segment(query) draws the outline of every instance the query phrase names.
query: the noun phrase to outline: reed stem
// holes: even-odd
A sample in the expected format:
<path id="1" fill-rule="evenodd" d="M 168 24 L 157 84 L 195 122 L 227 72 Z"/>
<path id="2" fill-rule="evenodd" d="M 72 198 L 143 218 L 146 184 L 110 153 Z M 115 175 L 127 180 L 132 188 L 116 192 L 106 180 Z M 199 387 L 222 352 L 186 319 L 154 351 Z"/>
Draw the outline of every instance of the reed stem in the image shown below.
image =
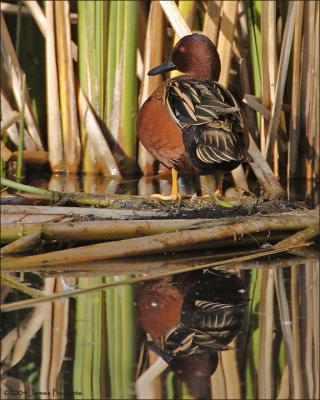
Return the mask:
<path id="1" fill-rule="evenodd" d="M 18 148 L 17 167 L 17 171 L 16 176 L 17 182 L 21 181 L 22 177 L 23 163 L 23 159 L 24 137 L 24 129 L 25 107 L 25 97 L 26 83 L 26 79 L 25 74 L 22 75 L 21 94 L 21 109 L 20 114 L 19 135 L 19 144 Z"/>

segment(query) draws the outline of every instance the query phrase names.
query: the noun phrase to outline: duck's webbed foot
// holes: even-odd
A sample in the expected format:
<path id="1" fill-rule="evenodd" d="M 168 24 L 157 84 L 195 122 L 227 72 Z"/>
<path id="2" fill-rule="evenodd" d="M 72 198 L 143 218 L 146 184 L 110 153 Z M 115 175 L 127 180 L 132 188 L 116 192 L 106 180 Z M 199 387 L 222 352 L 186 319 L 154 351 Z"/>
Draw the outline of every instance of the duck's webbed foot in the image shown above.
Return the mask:
<path id="1" fill-rule="evenodd" d="M 162 200 L 169 200 L 174 201 L 181 200 L 182 198 L 181 194 L 179 193 L 178 184 L 178 174 L 176 170 L 172 168 L 171 173 L 172 171 L 172 191 L 170 195 L 166 195 L 156 194 L 151 195 L 151 198 L 156 198 Z"/>
<path id="2" fill-rule="evenodd" d="M 156 199 L 174 201 L 181 200 L 182 198 L 180 193 L 179 192 L 177 193 L 172 193 L 169 195 L 154 194 L 149 197 Z"/>

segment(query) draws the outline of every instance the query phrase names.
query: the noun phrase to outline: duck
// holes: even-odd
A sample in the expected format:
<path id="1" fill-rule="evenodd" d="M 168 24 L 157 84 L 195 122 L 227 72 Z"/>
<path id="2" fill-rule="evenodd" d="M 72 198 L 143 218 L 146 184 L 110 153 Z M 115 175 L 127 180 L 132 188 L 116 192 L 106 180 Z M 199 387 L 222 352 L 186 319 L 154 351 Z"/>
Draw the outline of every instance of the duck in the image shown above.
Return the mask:
<path id="1" fill-rule="evenodd" d="M 142 105 L 137 118 L 137 136 L 146 149 L 161 163 L 171 170 L 172 176 L 172 190 L 169 196 L 155 194 L 151 196 L 163 200 L 181 200 L 181 196 L 178 186 L 178 174 L 204 175 L 215 174 L 219 177 L 215 195 L 222 195 L 223 173 L 233 170 L 242 163 L 247 163 L 252 161 L 251 157 L 248 152 L 249 140 L 248 133 L 244 126 L 240 108 L 232 93 L 218 82 L 221 70 L 220 58 L 216 48 L 208 37 L 198 32 L 182 37 L 174 47 L 171 58 L 150 70 L 147 75 L 153 76 L 175 70 L 182 72 L 180 76 L 165 80 Z"/>
<path id="2" fill-rule="evenodd" d="M 148 343 L 149 347 L 169 363 L 176 357 L 186 357 L 196 354 L 226 350 L 228 349 L 228 345 L 240 330 L 247 301 L 242 281 L 235 274 L 221 273 L 207 269 L 202 272 L 186 273 L 176 277 L 167 277 L 144 284 L 138 291 L 136 298 L 138 316 L 138 320 L 143 330 L 149 334 L 153 341 Z"/>
<path id="3" fill-rule="evenodd" d="M 170 369 L 178 376 L 192 386 L 192 391 L 201 388 L 205 388 L 218 364 L 218 354 L 222 351 L 230 349 L 229 344 L 238 334 L 241 330 L 248 301 L 243 281 L 234 274 L 205 269 L 204 271 L 194 271 L 146 282 L 139 287 L 136 294 L 137 318 L 139 325 L 148 336 L 147 347 L 167 362 Z M 207 397 L 202 395 L 198 398 Z"/>

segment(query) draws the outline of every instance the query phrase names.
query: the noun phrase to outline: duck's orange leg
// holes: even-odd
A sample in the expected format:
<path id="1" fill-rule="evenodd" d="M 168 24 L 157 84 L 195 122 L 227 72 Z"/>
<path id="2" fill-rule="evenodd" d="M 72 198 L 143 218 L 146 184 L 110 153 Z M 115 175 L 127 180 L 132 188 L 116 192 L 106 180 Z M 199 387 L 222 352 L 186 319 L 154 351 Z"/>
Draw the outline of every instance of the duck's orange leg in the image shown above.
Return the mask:
<path id="1" fill-rule="evenodd" d="M 171 195 L 167 196 L 159 194 L 154 194 L 150 196 L 153 198 L 157 198 L 161 200 L 181 200 L 181 194 L 179 193 L 178 182 L 178 172 L 173 168 L 171 169 L 172 177 L 172 188 Z"/>
<path id="2" fill-rule="evenodd" d="M 222 196 L 222 191 L 223 185 L 224 173 L 222 172 L 218 172 L 215 177 L 217 182 L 217 185 L 214 194 L 216 196 Z"/>

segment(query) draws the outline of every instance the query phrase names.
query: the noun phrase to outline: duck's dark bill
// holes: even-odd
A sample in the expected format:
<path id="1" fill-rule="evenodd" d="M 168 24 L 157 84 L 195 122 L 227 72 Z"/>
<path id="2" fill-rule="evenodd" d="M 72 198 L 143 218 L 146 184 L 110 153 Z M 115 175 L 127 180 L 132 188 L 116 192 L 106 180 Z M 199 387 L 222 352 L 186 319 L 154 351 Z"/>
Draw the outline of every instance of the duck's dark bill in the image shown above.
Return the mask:
<path id="1" fill-rule="evenodd" d="M 148 74 L 150 76 L 156 75 L 167 72 L 168 71 L 175 70 L 176 68 L 175 64 L 170 60 L 166 60 L 165 62 L 154 68 L 149 71 Z"/>

